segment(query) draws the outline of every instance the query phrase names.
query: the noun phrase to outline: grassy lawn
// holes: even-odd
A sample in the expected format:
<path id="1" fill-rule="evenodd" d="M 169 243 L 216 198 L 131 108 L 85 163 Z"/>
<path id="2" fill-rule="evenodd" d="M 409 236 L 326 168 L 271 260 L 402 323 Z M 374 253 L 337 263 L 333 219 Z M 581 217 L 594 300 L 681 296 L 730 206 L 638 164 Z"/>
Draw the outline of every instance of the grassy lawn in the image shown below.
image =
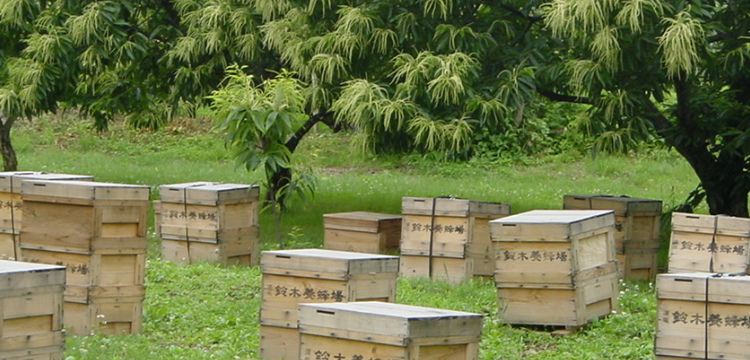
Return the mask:
<path id="1" fill-rule="evenodd" d="M 298 151 L 300 161 L 314 169 L 319 178 L 319 190 L 309 203 L 296 203 L 282 219 L 281 228 L 286 248 L 322 247 L 322 214 L 358 210 L 399 214 L 402 196 L 453 196 L 477 200 L 511 203 L 512 214 L 534 209 L 561 209 L 564 194 L 610 194 L 663 200 L 665 210 L 681 202 L 698 182 L 684 159 L 664 149 L 638 155 L 591 158 L 576 155 L 535 159 L 532 165 L 495 165 L 481 162 L 441 163 L 414 156 L 377 158 L 358 153 L 348 146 L 347 137 L 316 130 Z M 160 260 L 159 241 L 150 231 L 143 333 L 131 336 L 67 337 L 66 360 L 101 359 L 256 359 L 258 354 L 258 312 L 260 301 L 260 268 L 233 267 L 223 268 L 207 264 L 179 266 Z M 21 170 L 93 175 L 97 181 L 150 185 L 155 199 L 158 185 L 194 181 L 257 183 L 258 175 L 235 169 L 218 136 L 205 132 L 206 122 L 188 121 L 173 124 L 157 132 L 137 131 L 119 125 L 100 135 L 83 124 L 50 117 L 15 129 L 14 136 Z M 655 304 L 653 284 L 642 282 L 621 282 L 619 311 L 569 336 L 555 337 L 543 329 L 505 326 L 497 313 L 497 296 L 492 281 L 476 280 L 453 286 L 424 280 L 399 279 L 397 302 L 480 313 L 485 315 L 480 359 L 653 359 Z M 261 249 L 277 249 L 278 245 L 271 215 L 263 213 L 261 219 Z"/>

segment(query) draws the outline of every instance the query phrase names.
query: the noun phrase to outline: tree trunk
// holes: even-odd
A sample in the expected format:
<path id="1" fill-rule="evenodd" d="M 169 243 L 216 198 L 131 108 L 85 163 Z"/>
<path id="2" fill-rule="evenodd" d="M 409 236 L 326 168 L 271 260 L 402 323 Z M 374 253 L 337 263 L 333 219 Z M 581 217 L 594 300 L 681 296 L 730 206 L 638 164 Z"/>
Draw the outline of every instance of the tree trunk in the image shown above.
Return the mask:
<path id="1" fill-rule="evenodd" d="M 4 171 L 17 171 L 18 165 L 17 157 L 12 145 L 10 133 L 15 119 L 13 118 L 5 118 L 0 115 L 0 152 L 2 155 L 3 165 Z"/>
<path id="2" fill-rule="evenodd" d="M 285 144 L 290 153 L 293 154 L 303 137 L 319 122 L 323 122 L 335 131 L 339 131 L 331 121 L 331 113 L 324 110 L 313 113 L 308 119 Z M 292 179 L 292 168 L 281 168 L 269 177 L 269 185 L 265 197 L 265 206 L 275 203 L 283 210 L 285 209 L 285 203 L 276 197 L 278 191 L 289 185 Z"/>
<path id="3" fill-rule="evenodd" d="M 706 143 L 706 137 L 701 130 L 695 128 L 690 111 L 685 104 L 690 94 L 685 83 L 677 81 L 675 86 L 678 100 L 677 118 L 679 123 L 677 127 L 669 122 L 650 101 L 644 101 L 649 118 L 659 134 L 686 159 L 698 177 L 706 194 L 706 200 L 710 214 L 715 215 L 719 214 L 742 217 L 748 217 L 748 195 L 750 191 L 750 181 L 748 181 L 748 174 L 745 170 L 747 165 L 743 155 L 726 150 L 716 154 L 712 153 Z M 679 128 L 679 134 L 674 133 Z M 729 138 L 723 140 L 729 143 Z"/>

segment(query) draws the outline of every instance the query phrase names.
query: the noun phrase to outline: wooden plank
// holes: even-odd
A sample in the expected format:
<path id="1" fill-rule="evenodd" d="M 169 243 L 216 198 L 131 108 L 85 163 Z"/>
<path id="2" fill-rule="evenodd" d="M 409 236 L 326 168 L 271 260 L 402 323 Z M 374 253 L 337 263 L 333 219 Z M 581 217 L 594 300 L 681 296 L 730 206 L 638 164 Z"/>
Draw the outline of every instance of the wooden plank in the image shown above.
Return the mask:
<path id="1" fill-rule="evenodd" d="M 377 337 L 377 342 L 400 346 L 408 346 L 412 339 L 421 339 L 420 345 L 438 345 L 455 344 L 452 339 L 479 341 L 482 325 L 482 317 L 478 314 L 382 302 L 349 302 L 351 303 L 299 304 L 299 330 L 301 335 L 314 335 L 343 338 L 357 341 L 370 342 Z M 424 339 L 439 339 L 440 343 L 431 343 Z"/>
<path id="2" fill-rule="evenodd" d="M 410 360 L 408 352 L 409 349 L 403 346 L 397 346 L 378 343 L 371 343 L 330 337 L 305 334 L 300 334 L 300 360 L 318 360 L 320 355 L 340 354 L 348 359 L 361 356 L 364 359 L 387 359 Z"/>
<path id="3" fill-rule="evenodd" d="M 111 335 L 132 334 L 140 333 L 142 326 L 142 316 L 143 300 L 131 302 L 113 300 L 108 298 L 102 298 L 98 299 L 94 299 L 88 304 L 83 304 L 71 302 L 65 302 L 64 306 L 66 330 L 69 334 L 79 336 L 87 336 L 93 334 L 99 333 Z"/>
<path id="4" fill-rule="evenodd" d="M 334 229 L 361 232 L 367 232 L 376 233 L 381 232 L 386 224 L 396 222 L 401 224 L 402 215 L 397 215 L 363 211 L 355 211 L 353 212 L 331 213 L 323 215 L 324 228 L 329 229 Z"/>
<path id="5" fill-rule="evenodd" d="M 503 216 L 510 214 L 510 205 L 505 203 L 500 203 L 451 198 L 431 198 L 409 197 L 402 197 L 402 215 L 409 215 L 438 216 L 461 217 L 484 217 L 491 218 L 497 215 Z"/>
<path id="6" fill-rule="evenodd" d="M 563 209 L 568 210 L 588 210 L 592 209 L 591 203 L 591 199 L 598 195 L 564 195 L 563 200 Z"/>
<path id="7" fill-rule="evenodd" d="M 251 225 L 242 228 L 226 229 L 203 229 L 165 224 L 160 227 L 160 239 L 208 243 L 211 244 L 217 244 L 225 242 L 242 242 L 244 241 L 257 242 L 259 235 L 259 225 Z"/>
<path id="8" fill-rule="evenodd" d="M 5 360 L 31 360 L 42 359 L 61 360 L 64 352 L 64 344 L 59 345 L 55 345 L 43 347 L 31 348 L 27 348 L 15 350 L 11 350 L 0 353 L 0 356 Z"/>
<path id="9" fill-rule="evenodd" d="M 261 302 L 260 321 L 263 325 L 286 327 L 297 327 L 297 306 L 301 303 L 314 303 L 360 301 L 374 300 L 385 301 L 395 301 L 396 273 L 366 275 L 358 279 L 346 281 L 325 279 L 319 279 L 269 274 L 263 274 L 263 289 Z"/>
<path id="10" fill-rule="evenodd" d="M 16 336 L 5 336 L 0 339 L 0 355 L 4 360 L 5 358 L 2 354 L 6 354 L 21 351 L 31 351 L 33 354 L 33 349 L 61 346 L 64 346 L 65 337 L 65 333 L 61 330 L 57 331 L 48 331 L 36 333 L 26 333 Z"/>
<path id="11" fill-rule="evenodd" d="M 698 233 L 712 234 L 715 232 L 716 224 L 716 220 L 715 216 L 709 215 L 694 214 L 688 213 L 672 212 L 671 224 L 672 228 L 682 231 Z"/>
<path id="12" fill-rule="evenodd" d="M 90 255 L 86 255 L 62 252 L 57 252 L 38 250 L 22 249 L 22 259 L 29 262 L 64 266 L 67 275 L 66 284 L 81 286 L 114 286 L 143 285 L 145 280 L 145 250 L 139 253 L 111 254 L 103 254 L 97 253 Z"/>
<path id="13" fill-rule="evenodd" d="M 189 241 L 162 239 L 161 243 L 162 247 L 162 259 L 168 261 L 180 264 L 190 264 L 200 262 L 204 262 L 221 264 L 226 266 L 233 265 L 246 265 L 250 266 L 257 265 L 259 260 L 257 246 L 257 241 L 238 241 L 224 242 L 217 244 Z M 247 257 L 246 261 L 237 259 L 239 257 Z"/>
<path id="14" fill-rule="evenodd" d="M 32 196 L 52 198 L 64 198 L 86 200 L 106 200 L 129 201 L 148 201 L 150 194 L 150 187 L 139 185 L 120 184 L 86 181 L 67 180 L 59 181 L 33 180 L 26 180 L 22 182 L 22 193 L 25 199 L 27 195 Z"/>
<path id="15" fill-rule="evenodd" d="M 531 325 L 576 326 L 586 324 L 594 319 L 606 316 L 617 308 L 618 286 L 616 272 L 612 272 L 604 275 L 580 281 L 572 288 L 556 288 L 545 286 L 514 286 L 510 287 L 498 286 L 497 290 L 500 313 L 506 323 L 512 324 Z"/>
<path id="16" fill-rule="evenodd" d="M 671 235 L 668 272 L 675 273 L 708 272 L 737 273 L 746 272 L 750 263 L 750 243 L 749 238 L 724 235 L 673 230 Z"/>
<path id="17" fill-rule="evenodd" d="M 263 251 L 261 257 L 261 267 L 264 274 L 273 274 L 299 276 L 315 278 L 347 280 L 350 276 L 357 274 L 382 273 L 398 273 L 398 257 L 394 256 L 315 249 L 298 249 L 291 250 Z"/>
<path id="18" fill-rule="evenodd" d="M 161 185 L 159 188 L 160 199 L 165 202 L 194 204 L 198 205 L 217 206 L 223 204 L 246 202 L 257 202 L 259 194 L 259 187 L 254 185 L 205 182 L 195 182 L 176 184 Z"/>
<path id="19" fill-rule="evenodd" d="M 20 258 L 20 243 L 18 234 L 6 233 L 0 233 L 0 260 L 16 260 Z"/>
<path id="20" fill-rule="evenodd" d="M 442 281 L 454 284 L 471 279 L 474 273 L 474 259 L 469 258 L 465 259 L 434 257 L 403 255 L 400 258 L 400 275 L 405 277 L 420 278 L 430 278 L 437 281 Z"/>
<path id="21" fill-rule="evenodd" d="M 4 359 L 11 360 L 63 360 L 64 352 L 64 346 L 59 346 L 55 347 L 49 347 L 42 349 L 34 349 L 33 353 L 42 351 L 42 353 L 9 357 L 3 357 Z"/>
<path id="22" fill-rule="evenodd" d="M 10 261 L 0 260 L 0 298 L 3 298 L 8 292 L 22 288 L 32 288 L 59 285 L 65 285 L 65 280 L 64 267 L 60 266 L 16 261 Z"/>
<path id="23" fill-rule="evenodd" d="M 398 243 L 394 246 L 388 246 L 386 235 L 381 233 L 363 232 L 325 228 L 324 231 L 324 249 L 332 250 L 367 253 L 384 253 L 398 249 Z M 397 232 L 400 234 L 400 230 Z"/>
<path id="24" fill-rule="evenodd" d="M 518 240 L 539 241 L 567 241 L 572 237 L 579 234 L 614 226 L 614 216 L 612 211 L 606 210 L 534 210 L 490 221 L 490 230 L 493 241 L 514 241 Z"/>
<path id="25" fill-rule="evenodd" d="M 259 331 L 260 336 L 259 347 L 260 359 L 267 360 L 280 360 L 299 359 L 299 351 L 300 347 L 299 334 L 297 328 L 291 328 L 261 325 Z"/>
<path id="26" fill-rule="evenodd" d="M 619 271 L 621 278 L 631 280 L 653 280 L 657 273 L 657 250 L 644 249 L 631 251 L 630 253 L 617 255 L 619 268 Z"/>
<path id="27" fill-rule="evenodd" d="M 350 251 L 368 253 L 383 253 L 398 250 L 401 238 L 402 224 L 402 216 L 360 211 L 345 213 L 324 214 L 324 247 L 331 250 Z"/>
<path id="28" fill-rule="evenodd" d="M 470 217 L 426 216 L 404 215 L 402 225 L 400 249 L 402 255 L 432 256 L 462 258 L 466 258 L 465 248 L 471 237 L 473 221 Z"/>

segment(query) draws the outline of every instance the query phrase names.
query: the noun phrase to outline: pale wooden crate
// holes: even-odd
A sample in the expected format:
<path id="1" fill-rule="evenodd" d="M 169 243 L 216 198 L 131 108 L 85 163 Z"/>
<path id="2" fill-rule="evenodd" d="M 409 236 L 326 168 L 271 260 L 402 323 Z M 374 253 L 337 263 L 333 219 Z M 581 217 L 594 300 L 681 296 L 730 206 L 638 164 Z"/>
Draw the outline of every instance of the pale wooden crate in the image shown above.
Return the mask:
<path id="1" fill-rule="evenodd" d="M 626 254 L 617 254 L 618 266 L 618 271 L 622 279 L 650 281 L 654 279 L 657 273 L 657 263 L 658 251 L 650 249 L 644 249 L 640 250 L 636 250 L 626 251 Z"/>
<path id="2" fill-rule="evenodd" d="M 418 278 L 427 278 L 439 281 L 443 281 L 454 284 L 471 279 L 474 275 L 474 259 L 470 258 L 463 259 L 459 258 L 433 257 L 422 256 L 400 255 L 399 275 L 403 277 Z"/>
<path id="3" fill-rule="evenodd" d="M 750 264 L 750 219 L 746 218 L 717 215 L 704 215 L 681 213 L 673 213 L 672 220 L 672 229 L 669 254 L 668 273 L 714 272 L 727 273 L 746 273 Z"/>
<path id="4" fill-rule="evenodd" d="M 750 344 L 747 340 L 750 335 L 750 323 L 748 319 L 748 313 L 750 309 L 750 276 L 731 276 L 712 273 L 687 273 L 685 274 L 661 274 L 657 276 L 657 317 L 655 351 L 656 356 L 668 356 L 680 358 L 715 359 L 737 360 L 750 358 Z"/>
<path id="5" fill-rule="evenodd" d="M 276 360 L 299 359 L 299 333 L 297 328 L 280 327 L 274 326 L 260 325 L 259 330 L 259 358 L 265 360 Z"/>
<path id="6" fill-rule="evenodd" d="M 4 233 L 0 232 L 0 260 L 19 260 L 21 252 L 20 246 L 19 235 L 11 233 Z"/>
<path id="7" fill-rule="evenodd" d="M 0 358 L 10 359 L 56 353 L 62 354 L 64 343 L 63 320 L 63 291 L 65 284 L 65 272 L 63 267 L 14 261 L 0 261 Z"/>
<path id="8" fill-rule="evenodd" d="M 93 180 L 93 176 L 81 175 L 61 174 L 30 171 L 17 171 L 15 172 L 0 172 L 0 238 L 0 258 L 12 260 L 16 260 L 20 258 L 20 251 L 18 234 L 20 234 L 23 216 L 22 181 L 27 180 L 47 180 L 51 181 L 68 180 L 82 180 L 86 181 Z"/>
<path id="9" fill-rule="evenodd" d="M 236 236 L 243 234 L 258 226 L 257 218 L 258 208 L 258 202 L 252 202 L 213 206 L 187 204 L 169 203 L 161 200 L 161 222 L 159 226 L 160 238 L 164 239 L 198 241 L 210 243 L 217 243 L 225 241 L 234 241 Z"/>
<path id="10" fill-rule="evenodd" d="M 25 213 L 20 240 L 22 250 L 29 249 L 88 254 L 98 251 L 114 250 L 122 253 L 142 251 L 146 249 L 147 216 L 149 203 L 149 187 L 145 186 L 78 181 L 48 181 L 26 180 L 22 182 L 22 195 Z"/>
<path id="11" fill-rule="evenodd" d="M 507 216 L 510 212 L 510 205 L 505 203 L 489 202 L 450 198 L 431 198 L 403 197 L 402 202 L 402 208 L 403 220 L 400 250 L 402 255 L 465 259 L 471 259 L 473 273 L 468 277 L 477 276 L 492 276 L 494 272 L 494 255 L 491 244 L 489 228 L 489 221 Z"/>
<path id="12" fill-rule="evenodd" d="M 331 250 L 350 251 L 368 253 L 384 253 L 398 251 L 401 237 L 402 216 L 396 215 L 362 211 L 323 214 L 324 234 L 324 247 Z"/>
<path id="13" fill-rule="evenodd" d="M 165 260 L 177 263 L 189 263 L 200 261 L 230 265 L 257 265 L 259 260 L 258 251 L 258 202 L 259 190 L 257 186 L 238 184 L 231 184 L 207 182 L 180 183 L 159 186 L 160 200 L 155 206 L 155 212 L 158 216 L 157 232 L 162 241 L 162 255 Z"/>
<path id="14" fill-rule="evenodd" d="M 63 360 L 64 356 L 64 346 L 61 348 L 47 349 L 51 352 L 47 353 L 27 355 L 17 356 L 19 357 L 5 358 L 8 360 Z"/>
<path id="15" fill-rule="evenodd" d="M 163 185 L 159 187 L 160 201 L 172 203 L 184 203 L 200 205 L 213 206 L 238 203 L 257 202 L 259 197 L 259 187 L 255 185 L 224 183 L 212 182 L 193 182 L 187 183 Z"/>
<path id="16" fill-rule="evenodd" d="M 28 262 L 59 265 L 66 268 L 66 278 L 65 300 L 70 302 L 89 303 L 89 292 L 83 290 L 93 286 L 106 288 L 125 287 L 143 287 L 145 279 L 145 262 L 146 255 L 145 251 L 121 253 L 115 250 L 101 250 L 91 254 L 83 254 L 40 250 L 22 249 L 22 259 Z"/>
<path id="17" fill-rule="evenodd" d="M 243 230 L 243 236 L 234 236 L 234 241 L 225 241 L 217 243 L 208 243 L 197 241 L 193 241 L 162 239 L 161 244 L 162 259 L 179 264 L 190 264 L 198 262 L 218 263 L 227 266 L 235 265 L 246 266 L 253 266 L 259 264 L 258 235 L 258 227 L 254 226 Z"/>
<path id="18" fill-rule="evenodd" d="M 68 334 L 79 336 L 86 336 L 96 334 L 118 335 L 137 334 L 142 331 L 143 295 L 128 298 L 124 297 L 89 297 L 88 303 L 64 302 L 65 322 L 66 330 Z"/>
<path id="19" fill-rule="evenodd" d="M 21 197 L 22 187 L 22 181 L 27 180 L 37 180 L 56 181 L 65 180 L 94 181 L 92 176 L 40 172 L 32 171 L 16 171 L 14 172 L 0 172 L 0 225 L 0 231 L 17 234 L 20 232 L 23 212 L 23 202 Z"/>
<path id="20" fill-rule="evenodd" d="M 594 210 L 535 210 L 499 219 L 491 220 L 490 227 L 496 259 L 495 268 L 495 280 L 498 287 L 513 286 L 517 284 L 533 287 L 545 286 L 549 287 L 574 285 L 575 276 L 609 266 L 616 261 L 613 238 L 614 226 L 614 217 L 612 211 Z"/>
<path id="21" fill-rule="evenodd" d="M 264 251 L 261 256 L 262 282 L 263 287 L 260 314 L 260 325 L 291 327 L 297 327 L 297 307 L 299 303 L 348 302 L 373 300 L 395 302 L 396 284 L 398 273 L 398 257 L 383 255 L 315 249 Z"/>
<path id="22" fill-rule="evenodd" d="M 660 200 L 641 199 L 624 196 L 594 195 L 564 195 L 563 209 L 570 210 L 613 210 L 615 217 L 615 242 L 617 254 L 624 254 L 625 244 L 630 241 L 648 242 L 651 249 L 659 249 L 659 240 L 662 205 Z"/>
<path id="23" fill-rule="evenodd" d="M 190 183 L 163 185 L 159 187 L 161 214 L 161 237 L 174 240 L 186 240 L 210 242 L 218 242 L 223 240 L 220 236 L 222 230 L 239 229 L 258 225 L 258 207 L 259 187 L 251 185 L 204 182 L 194 182 Z"/>
<path id="24" fill-rule="evenodd" d="M 481 336 L 482 316 L 478 314 L 381 302 L 356 302 L 352 303 L 322 304 L 301 304 L 299 308 L 300 360 L 315 360 L 319 354 L 339 354 L 348 358 L 360 357 L 366 359 L 373 358 L 415 360 L 420 359 L 440 359 L 473 360 L 478 359 L 478 345 Z"/>
<path id="25" fill-rule="evenodd" d="M 595 270 L 591 269 L 578 275 L 566 286 L 555 284 L 551 286 L 516 284 L 499 284 L 497 290 L 499 313 L 505 323 L 517 325 L 535 325 L 577 327 L 608 315 L 617 308 L 619 292 L 618 277 L 616 265 L 614 262 Z"/>

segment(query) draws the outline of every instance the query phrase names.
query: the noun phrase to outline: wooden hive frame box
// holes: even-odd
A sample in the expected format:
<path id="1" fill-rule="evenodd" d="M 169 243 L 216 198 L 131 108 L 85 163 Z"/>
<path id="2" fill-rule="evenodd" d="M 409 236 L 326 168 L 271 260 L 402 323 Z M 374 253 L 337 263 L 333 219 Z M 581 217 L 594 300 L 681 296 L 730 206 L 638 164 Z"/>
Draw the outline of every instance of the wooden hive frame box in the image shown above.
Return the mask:
<path id="1" fill-rule="evenodd" d="M 368 359 L 372 358 L 413 360 L 436 359 L 475 360 L 478 356 L 478 344 L 481 338 L 482 316 L 478 314 L 381 302 L 356 302 L 352 303 L 320 304 L 299 304 L 300 360 L 314 360 L 323 354 L 346 357 L 344 359 Z"/>
<path id="2" fill-rule="evenodd" d="M 165 260 L 177 263 L 188 264 L 199 261 L 229 265 L 257 265 L 259 260 L 258 251 L 259 230 L 258 221 L 258 207 L 259 187 L 253 185 L 206 182 L 185 183 L 159 186 L 160 201 L 154 207 L 159 219 L 157 229 L 162 242 L 162 255 Z"/>
<path id="3" fill-rule="evenodd" d="M 489 232 L 489 220 L 501 218 L 510 214 L 510 204 L 451 198 L 435 198 L 403 197 L 402 207 L 401 270 L 401 275 L 409 277 L 424 277 L 456 283 L 478 276 L 494 276 L 494 255 Z"/>
<path id="4" fill-rule="evenodd" d="M 693 359 L 734 360 L 747 359 L 750 350 L 750 275 L 734 276 L 711 273 L 688 273 L 686 274 L 661 274 L 657 276 L 657 316 L 655 350 L 658 359 Z"/>
<path id="5" fill-rule="evenodd" d="M 63 289 L 65 285 L 65 268 L 61 266 L 47 265 L 13 261 L 0 261 L 0 359 L 62 359 L 65 341 L 63 326 Z"/>
<path id="6" fill-rule="evenodd" d="M 297 357 L 299 346 L 297 310 L 300 303 L 337 303 L 361 301 L 378 301 L 395 302 L 398 268 L 398 257 L 394 256 L 316 249 L 264 251 L 261 256 L 262 284 L 262 295 L 260 313 L 260 357 L 267 360 L 279 360 Z"/>
<path id="7" fill-rule="evenodd" d="M 491 221 L 490 226 L 497 261 L 495 279 L 498 295 L 498 306 L 506 323 L 524 325 L 547 325 L 573 327 L 584 325 L 596 318 L 606 316 L 616 309 L 619 292 L 614 246 L 614 217 L 612 211 L 592 210 L 535 210 Z"/>
<path id="8" fill-rule="evenodd" d="M 642 199 L 623 196 L 595 195 L 565 195 L 563 201 L 563 209 L 570 210 L 613 210 L 615 217 L 615 244 L 619 270 L 622 278 L 634 280 L 652 280 L 656 277 L 657 265 L 657 255 L 660 245 L 660 237 L 662 202 L 658 200 Z"/>
<path id="9" fill-rule="evenodd" d="M 66 269 L 65 312 L 72 315 L 66 319 L 69 334 L 84 335 L 99 332 L 107 334 L 138 333 L 141 328 L 141 311 L 144 294 L 147 220 L 150 192 L 149 186 L 118 184 L 84 181 L 56 181 L 24 180 L 22 184 L 22 195 L 25 213 L 21 235 L 22 258 L 26 261 L 64 265 Z M 123 315 L 124 307 L 132 310 Z"/>

